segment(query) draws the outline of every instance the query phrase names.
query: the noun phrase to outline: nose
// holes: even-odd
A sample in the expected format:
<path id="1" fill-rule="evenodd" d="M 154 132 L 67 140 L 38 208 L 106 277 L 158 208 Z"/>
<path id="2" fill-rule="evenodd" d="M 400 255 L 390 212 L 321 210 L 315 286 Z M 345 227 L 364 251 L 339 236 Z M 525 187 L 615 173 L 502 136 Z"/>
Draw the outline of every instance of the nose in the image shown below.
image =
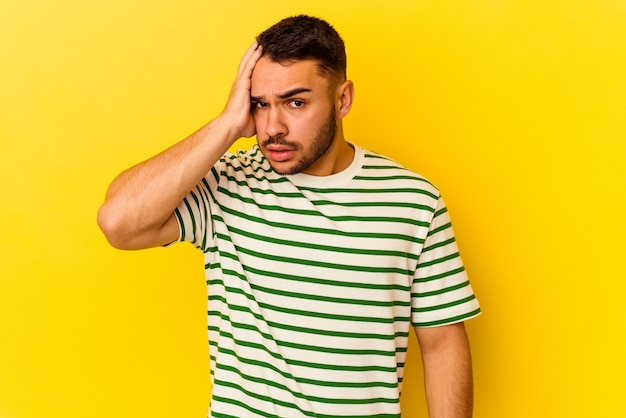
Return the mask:
<path id="1" fill-rule="evenodd" d="M 287 127 L 284 121 L 283 115 L 281 113 L 280 109 L 276 107 L 271 107 L 267 113 L 266 127 L 265 130 L 267 135 L 271 137 L 275 137 L 284 136 L 287 134 Z"/>

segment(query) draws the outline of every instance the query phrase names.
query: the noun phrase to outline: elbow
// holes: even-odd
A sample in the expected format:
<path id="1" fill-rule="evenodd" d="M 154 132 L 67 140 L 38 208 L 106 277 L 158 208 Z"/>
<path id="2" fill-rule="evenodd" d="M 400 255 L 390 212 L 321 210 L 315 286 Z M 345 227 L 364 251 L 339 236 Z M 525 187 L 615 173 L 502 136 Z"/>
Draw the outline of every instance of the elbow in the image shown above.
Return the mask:
<path id="1" fill-rule="evenodd" d="M 125 224 L 122 217 L 118 211 L 111 207 L 109 203 L 105 202 L 98 210 L 97 219 L 97 223 L 110 245 L 117 249 L 124 250 L 129 250 L 133 249 L 130 238 L 129 229 Z"/>

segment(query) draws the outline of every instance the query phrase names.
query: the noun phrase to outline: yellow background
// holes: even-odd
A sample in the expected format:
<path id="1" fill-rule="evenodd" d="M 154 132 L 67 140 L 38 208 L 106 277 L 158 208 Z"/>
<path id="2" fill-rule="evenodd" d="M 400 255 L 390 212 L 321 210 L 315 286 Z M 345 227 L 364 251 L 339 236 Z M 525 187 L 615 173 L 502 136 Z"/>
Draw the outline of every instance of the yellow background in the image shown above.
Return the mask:
<path id="1" fill-rule="evenodd" d="M 433 180 L 443 191 L 452 214 L 461 250 L 485 313 L 468 324 L 474 351 L 477 418 L 580 417 L 626 418 L 626 315 L 624 307 L 626 284 L 626 4 L 625 0 L 493 1 L 260 1 L 158 0 L 0 0 L 0 258 L 0 418 L 118 418 L 205 417 L 209 393 L 205 315 L 206 296 L 200 254 L 187 245 L 137 252 L 120 252 L 108 247 L 94 220 L 108 183 L 118 172 L 186 136 L 221 111 L 240 57 L 258 32 L 285 16 L 304 12 L 324 17 L 337 27 L 347 43 L 350 77 L 356 84 L 356 103 L 345 123 L 348 139 L 390 156 Z M 403 400 L 404 417 L 426 417 L 418 352 L 413 340 Z"/>

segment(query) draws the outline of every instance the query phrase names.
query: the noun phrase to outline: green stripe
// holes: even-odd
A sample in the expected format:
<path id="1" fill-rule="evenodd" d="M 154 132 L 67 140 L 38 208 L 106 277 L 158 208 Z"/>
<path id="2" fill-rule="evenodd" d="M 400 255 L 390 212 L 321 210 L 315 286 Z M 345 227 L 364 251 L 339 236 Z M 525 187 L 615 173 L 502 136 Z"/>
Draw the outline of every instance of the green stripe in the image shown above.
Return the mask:
<path id="1" fill-rule="evenodd" d="M 251 288 L 257 291 L 288 297 L 299 299 L 325 302 L 343 304 L 362 306 L 392 307 L 395 306 L 410 306 L 410 301 L 398 301 L 394 300 L 390 301 L 384 300 L 382 301 L 335 297 L 315 295 L 305 293 L 289 292 L 261 286 L 259 285 L 251 285 Z"/>
<path id="2" fill-rule="evenodd" d="M 475 299 L 475 295 L 472 295 L 462 299 L 455 301 L 443 304 L 426 307 L 412 308 L 412 312 L 416 313 L 421 312 L 427 312 L 439 310 L 444 309 L 463 304 L 470 301 Z"/>
<path id="3" fill-rule="evenodd" d="M 262 172 L 271 172 L 271 170 L 267 170 L 267 167 L 265 167 L 261 164 L 259 164 L 256 168 L 252 168 L 252 165 L 243 163 L 243 161 L 235 156 L 230 157 L 232 158 L 228 158 L 232 161 L 235 160 L 241 163 L 237 166 L 230 164 L 230 162 L 224 161 L 224 162 L 230 170 L 236 170 L 243 171 L 243 169 L 248 169 L 255 173 Z"/>
<path id="4" fill-rule="evenodd" d="M 223 331 L 220 327 L 214 326 L 208 326 L 207 330 L 219 333 L 221 338 L 227 338 L 233 342 L 237 346 L 245 347 L 259 350 L 290 365 L 306 367 L 317 369 L 341 371 L 365 371 L 396 372 L 396 367 L 388 367 L 376 365 L 365 365 L 355 366 L 317 363 L 299 360 L 285 358 L 281 355 L 271 351 L 263 344 L 254 343 L 249 341 L 239 340 L 234 338 L 233 334 Z M 363 349 L 360 353 L 339 350 L 334 354 L 365 355 L 372 355 Z M 311 347 L 306 345 L 302 347 L 291 347 L 307 351 L 311 351 Z M 395 352 L 385 352 L 385 356 L 395 356 Z M 282 342 L 276 341 L 277 345 L 282 346 Z M 396 352 L 402 352 L 397 349 Z M 326 351 L 332 353 L 331 351 Z"/>
<path id="5" fill-rule="evenodd" d="M 465 281 L 455 285 L 433 291 L 423 292 L 412 293 L 410 297 L 422 298 L 440 295 L 453 291 L 457 290 L 470 285 L 469 279 Z"/>
<path id="6" fill-rule="evenodd" d="M 456 253 L 446 255 L 446 256 L 429 261 L 425 262 L 420 262 L 418 268 L 422 268 L 431 266 L 439 264 L 448 261 L 458 258 L 460 258 L 460 254 L 458 252 L 454 252 Z"/>
<path id="7" fill-rule="evenodd" d="M 298 192 L 278 192 L 273 189 L 263 189 L 252 187 L 250 187 L 250 184 L 244 180 L 238 180 L 231 176 L 226 176 L 229 183 L 234 183 L 239 186 L 246 190 L 248 190 L 254 195 L 270 195 L 279 197 L 284 198 L 301 198 L 302 194 Z M 227 187 L 220 186 L 217 188 L 218 192 L 219 192 L 229 197 L 237 198 L 239 195 L 235 193 L 230 192 L 228 187 L 232 187 L 232 189 L 238 189 L 234 185 L 228 184 Z M 252 198 L 248 200 L 253 201 Z"/>
<path id="8" fill-rule="evenodd" d="M 219 412 L 211 411 L 211 416 L 214 418 L 241 418 L 239 417 L 228 414 L 223 414 Z M 219 397 L 214 397 L 217 399 L 219 399 Z"/>
<path id="9" fill-rule="evenodd" d="M 364 157 L 366 158 L 382 160 L 389 162 L 392 162 L 392 160 L 387 157 L 384 156 L 379 154 L 372 153 L 365 149 L 363 149 L 364 151 Z"/>
<path id="10" fill-rule="evenodd" d="M 194 244 L 196 243 L 196 239 L 197 231 L 195 218 L 193 214 L 192 208 L 187 199 L 184 199 L 184 203 L 186 207 L 189 214 L 190 219 L 191 219 L 193 235 L 193 239 L 190 244 Z"/>
<path id="11" fill-rule="evenodd" d="M 242 247 L 237 247 L 238 252 L 267 260 L 291 264 L 333 269 L 334 270 L 340 270 L 373 273 L 383 273 L 387 274 L 392 273 L 398 274 L 406 276 L 412 276 L 412 271 L 393 267 L 377 267 L 367 266 L 347 265 L 313 260 L 301 259 L 290 257 L 274 255 L 262 252 L 252 250 Z"/>
<path id="12" fill-rule="evenodd" d="M 388 367 L 376 365 L 358 366 L 338 365 L 318 363 L 308 362 L 300 360 L 289 359 L 285 359 L 281 356 L 267 350 L 262 350 L 263 346 L 259 344 L 249 344 L 237 344 L 240 346 L 245 346 L 249 348 L 256 348 L 265 352 L 272 357 L 278 358 L 288 364 L 286 365 L 310 368 L 318 370 L 329 370 L 341 372 L 363 372 L 367 373 L 372 372 L 393 373 L 394 375 L 398 372 L 396 367 Z M 218 347 L 218 351 L 236 356 L 234 351 L 228 349 L 224 349 L 218 346 L 217 342 L 209 341 L 209 346 Z M 218 331 L 217 327 L 209 327 L 209 330 Z M 398 354 L 407 350 L 397 350 Z M 255 364 L 255 360 L 250 360 L 250 364 Z M 257 362 L 260 366 L 263 362 Z M 220 332 L 221 337 L 224 334 Z"/>
<path id="13" fill-rule="evenodd" d="M 386 382 L 335 382 L 310 379 L 300 379 L 288 373 L 283 373 L 278 369 L 267 363 L 255 362 L 261 364 L 250 364 L 265 369 L 271 369 L 277 372 L 287 379 L 296 381 L 297 383 L 317 386 L 339 388 L 374 388 L 379 387 L 390 388 L 394 388 L 398 386 L 397 382 L 390 383 Z M 219 364 L 217 368 L 223 370 L 235 373 L 247 380 L 257 383 L 282 389 L 289 392 L 295 397 L 304 398 L 303 394 L 294 391 L 285 385 L 272 380 L 254 376 L 243 373 L 237 368 L 231 365 Z M 236 360 L 242 360 L 238 355 Z"/>
<path id="14" fill-rule="evenodd" d="M 228 226 L 229 231 L 235 234 L 247 237 L 256 240 L 275 244 L 288 246 L 292 248 L 306 248 L 324 251 L 339 253 L 355 254 L 376 256 L 393 257 L 398 257 L 416 260 L 419 256 L 415 254 L 405 252 L 389 250 L 379 249 L 352 248 L 324 245 L 307 242 L 295 241 L 277 238 L 272 236 L 260 235 L 250 232 L 250 231 Z"/>
<path id="15" fill-rule="evenodd" d="M 409 332 L 396 332 L 392 334 L 379 334 L 358 332 L 342 331 L 334 331 L 326 329 L 320 329 L 284 324 L 279 322 L 269 321 L 265 320 L 262 315 L 254 312 L 247 306 L 228 304 L 229 309 L 236 311 L 247 313 L 255 317 L 258 321 L 263 322 L 274 328 L 283 329 L 288 331 L 299 332 L 306 334 L 324 335 L 341 338 L 368 339 L 385 340 L 394 340 L 399 337 L 409 337 Z M 227 304 L 226 299 L 219 295 L 209 297 L 209 300 L 219 300 Z M 207 313 L 216 317 L 217 311 L 207 311 Z M 337 321 L 343 321 L 342 316 L 337 315 Z M 375 321 L 366 321 L 369 322 L 377 322 Z"/>
<path id="16" fill-rule="evenodd" d="M 276 415 L 272 413 L 268 413 L 255 408 L 253 408 L 249 405 L 241 401 L 222 397 L 214 395 L 213 394 L 212 399 L 220 402 L 235 405 L 243 408 L 252 413 L 256 414 L 256 416 L 261 416 L 269 418 L 276 418 Z M 218 418 L 230 418 L 230 415 L 221 414 L 218 412 L 212 410 L 211 413 L 212 416 Z M 300 410 L 302 414 L 310 416 L 315 416 L 315 414 L 311 412 L 307 412 Z M 219 382 L 225 386 L 232 386 L 232 384 L 224 382 Z M 272 398 L 266 398 L 271 402 Z M 217 381 L 215 384 L 217 385 Z"/>
<path id="17" fill-rule="evenodd" d="M 375 323 L 390 324 L 404 322 L 410 322 L 410 317 L 368 317 L 362 316 L 342 315 L 335 313 L 332 314 L 320 312 L 291 309 L 259 302 L 259 307 L 270 310 L 299 316 L 346 321 L 356 322 Z"/>
<path id="18" fill-rule="evenodd" d="M 232 389 L 235 389 L 249 397 L 267 402 L 271 404 L 277 405 L 288 408 L 297 410 L 305 415 L 314 417 L 316 413 L 307 411 L 300 408 L 295 404 L 279 400 L 272 397 L 258 394 L 245 389 L 241 386 L 232 382 L 221 380 L 216 380 L 213 384 L 219 387 L 228 387 Z M 274 414 L 267 413 L 251 407 L 250 406 L 231 399 L 222 398 L 224 403 L 234 403 L 258 414 L 269 417 L 275 417 Z M 300 398 L 304 398 L 301 394 Z"/>
<path id="19" fill-rule="evenodd" d="M 211 168 L 211 173 L 216 182 L 219 182 L 219 174 L 214 165 L 214 167 Z M 202 179 L 202 182 L 208 190 L 210 187 L 207 181 L 206 177 Z"/>
<path id="20" fill-rule="evenodd" d="M 405 180 L 414 181 L 427 184 L 434 187 L 429 181 L 423 178 L 408 174 L 398 174 L 394 175 L 381 176 L 379 175 L 373 176 L 363 176 L 365 175 L 354 176 L 354 180 L 376 181 L 401 180 Z M 394 169 L 394 167 L 384 166 L 363 166 L 362 169 L 367 170 Z"/>
<path id="21" fill-rule="evenodd" d="M 422 254 L 429 251 L 446 246 L 450 244 L 455 243 L 455 239 L 456 238 L 452 237 L 444 241 L 439 242 L 427 247 L 424 247 L 421 252 Z"/>
<path id="22" fill-rule="evenodd" d="M 218 252 L 218 250 L 217 246 L 213 246 L 209 247 L 206 247 L 204 250 L 204 254 L 214 253 Z M 209 265 L 205 265 L 205 270 L 212 269 L 213 269 L 222 265 L 218 264 L 215 264 L 208 266 Z"/>
<path id="23" fill-rule="evenodd" d="M 396 207 L 423 210 L 434 214 L 435 209 L 428 205 L 415 203 L 408 201 L 393 202 L 383 201 L 378 201 L 370 202 L 366 201 L 348 202 L 343 202 L 324 200 L 311 200 L 310 202 L 317 206 L 329 206 L 352 207 L 370 207 L 374 208 L 387 207 Z"/>
<path id="24" fill-rule="evenodd" d="M 274 211 L 305 216 L 323 217 L 338 222 L 344 222 L 351 221 L 384 223 L 382 222 L 397 223 L 401 223 L 426 227 L 430 223 L 410 218 L 393 217 L 371 216 L 329 216 L 314 210 L 297 209 L 279 205 L 271 205 L 263 204 L 254 199 L 249 197 L 245 197 L 221 187 L 217 191 L 233 199 L 238 200 L 244 203 L 250 204 L 267 211 Z M 282 197 L 294 197 L 298 198 L 303 196 L 296 193 L 281 194 Z M 264 194 L 277 194 L 270 190 L 262 191 Z M 252 189 L 253 194 L 262 192 Z"/>
<path id="25" fill-rule="evenodd" d="M 179 227 L 180 229 L 180 239 L 181 241 L 185 241 L 186 235 L 185 227 L 183 219 L 181 214 L 178 208 L 176 208 L 174 212 L 178 220 Z"/>
<path id="26" fill-rule="evenodd" d="M 257 326 L 232 321 L 229 315 L 222 314 L 218 311 L 207 311 L 208 317 L 218 317 L 222 320 L 231 324 L 233 328 L 242 329 L 255 332 L 265 339 L 273 341 L 280 347 L 287 347 L 307 351 L 313 351 L 317 353 L 328 353 L 344 355 L 353 355 L 357 356 L 374 355 L 386 357 L 395 356 L 397 351 L 380 350 L 349 348 L 345 348 L 318 346 L 306 344 L 302 344 L 289 341 L 276 340 L 272 335 L 262 331 Z M 220 332 L 220 336 L 227 334 Z M 408 317 L 405 322 L 410 322 Z"/>
<path id="27" fill-rule="evenodd" d="M 429 322 L 422 322 L 412 324 L 416 327 L 425 327 L 436 326 L 454 323 L 462 321 L 477 315 L 482 311 L 478 308 L 471 312 L 453 317 L 443 319 Z"/>
<path id="28" fill-rule="evenodd" d="M 342 236 L 356 238 L 369 238 L 392 239 L 396 239 L 420 244 L 424 242 L 424 239 L 414 236 L 401 234 L 389 233 L 363 232 L 357 232 L 345 231 L 334 229 L 311 227 L 300 225 L 269 221 L 261 217 L 253 216 L 245 213 L 239 212 L 233 209 L 226 207 L 220 207 L 224 212 L 247 220 L 253 222 L 262 224 L 277 228 L 298 231 L 302 231 L 329 235 Z"/>
<path id="29" fill-rule="evenodd" d="M 301 384 L 308 384 L 316 386 L 342 388 L 374 388 L 379 387 L 390 388 L 394 388 L 398 386 L 397 382 L 341 382 L 322 380 L 302 378 L 294 376 L 290 373 L 284 371 L 270 363 L 247 358 L 238 355 L 236 351 L 224 348 L 216 345 L 219 352 L 223 355 L 233 356 L 237 362 L 264 369 L 273 371 L 288 380 L 292 380 Z M 279 387 L 291 392 L 291 390 L 287 386 L 277 383 L 272 380 L 267 380 L 268 385 Z M 219 369 L 231 371 L 239 370 L 234 367 L 220 363 L 216 366 Z M 240 375 L 253 381 L 266 380 L 266 379 L 257 378 L 243 374 Z M 296 396 L 299 394 L 292 392 Z"/>
<path id="30" fill-rule="evenodd" d="M 429 237 L 434 235 L 439 232 L 449 229 L 452 226 L 450 222 L 447 223 L 436 228 L 430 230 L 427 235 Z"/>
<path id="31" fill-rule="evenodd" d="M 312 317 L 342 321 L 390 324 L 410 321 L 410 317 L 371 317 L 347 315 L 342 315 L 335 313 L 327 313 L 294 309 L 273 305 L 265 303 L 257 302 L 259 307 L 268 310 L 307 317 Z M 241 289 L 229 286 L 225 286 L 221 279 L 209 280 L 209 285 L 214 285 L 224 286 L 225 292 L 241 295 L 254 302 L 255 298 Z M 221 295 L 209 295 L 207 300 L 218 300 L 224 303 L 228 301 Z"/>
<path id="32" fill-rule="evenodd" d="M 392 398 L 343 398 L 328 398 L 313 396 L 302 396 L 301 397 L 310 401 L 328 404 L 345 405 L 357 405 L 383 403 L 390 403 L 394 404 L 398 403 L 398 399 Z M 277 404 L 277 405 L 299 409 L 295 405 L 249 391 L 237 384 L 225 381 L 219 381 L 221 385 L 238 390 L 250 397 Z"/>
<path id="33" fill-rule="evenodd" d="M 464 267 L 462 265 L 461 267 L 439 274 L 421 278 L 417 279 L 416 277 L 415 282 L 420 283 L 422 283 L 436 280 L 455 275 L 464 271 L 465 271 Z"/>
<path id="34" fill-rule="evenodd" d="M 448 208 L 446 207 L 444 207 L 435 212 L 434 217 L 435 218 L 443 214 L 448 212 Z"/>
<path id="35" fill-rule="evenodd" d="M 269 414 L 265 412 L 259 411 L 251 407 L 243 402 L 237 400 L 233 400 L 217 396 L 213 396 L 214 399 L 224 403 L 227 403 L 239 406 L 249 411 L 265 417 L 277 418 L 274 413 Z M 400 418 L 400 414 L 376 414 L 374 415 L 360 415 L 359 418 Z M 211 413 L 214 418 L 241 418 L 239 417 L 234 417 L 230 415 L 212 411 Z M 314 416 L 317 418 L 337 418 L 337 415 L 328 415 L 320 414 L 308 413 L 302 412 L 306 415 Z"/>
<path id="36" fill-rule="evenodd" d="M 437 199 L 438 196 L 426 190 L 414 188 L 395 188 L 373 189 L 363 189 L 341 188 L 326 188 L 300 187 L 300 190 L 306 190 L 312 192 L 321 194 L 344 193 L 367 194 L 388 194 L 405 193 L 410 195 L 417 194 L 425 195 Z"/>
<path id="37" fill-rule="evenodd" d="M 204 217 L 202 225 L 204 226 L 204 233 L 202 239 L 202 249 L 206 248 L 208 236 L 206 232 L 208 217 L 211 212 L 210 208 L 206 205 L 209 200 L 209 194 L 211 193 L 210 189 L 205 189 L 198 186 L 196 189 L 198 190 L 201 200 L 203 211 Z M 198 206 L 199 208 L 199 203 Z"/>
<path id="38" fill-rule="evenodd" d="M 290 181 L 285 177 L 269 178 L 265 176 L 257 177 L 253 174 L 249 174 L 245 173 L 243 166 L 241 167 L 235 167 L 231 166 L 230 169 L 235 172 L 240 172 L 246 176 L 244 177 L 250 180 L 255 180 L 259 183 L 263 183 L 266 182 L 270 184 L 280 184 L 285 183 Z M 233 180 L 237 181 L 235 177 L 229 176 L 225 170 L 221 170 L 220 175 L 224 178 L 228 178 L 229 180 Z M 255 174 L 259 172 L 262 171 L 258 168 L 253 170 Z"/>
<path id="39" fill-rule="evenodd" d="M 320 284 L 332 286 L 353 288 L 362 289 L 398 290 L 402 291 L 410 289 L 410 286 L 393 283 L 389 284 L 385 283 L 344 282 L 336 280 L 324 279 L 318 277 L 304 276 L 296 276 L 292 274 L 282 273 L 276 271 L 262 270 L 261 269 L 249 266 L 244 266 L 244 270 L 250 273 L 257 274 L 261 276 L 272 277 L 299 282 L 303 282 Z"/>
<path id="40" fill-rule="evenodd" d="M 410 286 L 406 285 L 396 284 L 367 283 L 355 282 L 347 282 L 320 278 L 296 275 L 258 269 L 250 266 L 244 266 L 245 271 L 261 276 L 277 278 L 291 281 L 313 283 L 330 286 L 354 288 L 361 289 L 388 290 L 394 290 L 405 291 L 410 290 Z M 247 281 L 247 276 L 236 271 L 228 269 L 223 269 L 223 275 L 230 275 L 242 280 Z M 221 257 L 236 259 L 236 256 L 232 256 L 228 253 L 221 253 Z M 205 270 L 214 267 L 206 263 Z M 367 304 L 368 301 L 360 300 L 355 303 L 363 303 Z M 280 290 L 278 294 L 290 294 L 287 292 L 282 292 Z"/>

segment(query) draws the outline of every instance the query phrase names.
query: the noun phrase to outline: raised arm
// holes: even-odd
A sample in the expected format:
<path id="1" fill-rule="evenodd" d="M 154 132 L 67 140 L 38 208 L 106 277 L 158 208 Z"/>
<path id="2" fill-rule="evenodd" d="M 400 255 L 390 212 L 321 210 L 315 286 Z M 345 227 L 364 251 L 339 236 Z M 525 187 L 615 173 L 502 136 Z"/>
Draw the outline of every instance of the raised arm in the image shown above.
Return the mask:
<path id="1" fill-rule="evenodd" d="M 106 194 L 105 201 L 98 211 L 98 223 L 111 245 L 121 249 L 142 249 L 166 244 L 177 239 L 179 233 L 178 226 L 173 214 L 176 207 L 236 140 L 242 137 L 252 137 L 255 133 L 255 126 L 251 113 L 250 92 L 252 71 L 261 54 L 261 49 L 255 42 L 243 57 L 226 106 L 221 114 L 192 135 L 155 156 L 121 173 L 111 184 Z"/>
<path id="2" fill-rule="evenodd" d="M 461 321 L 460 323 L 438 327 L 426 328 L 415 328 L 420 347 L 424 369 L 425 388 L 429 414 L 429 418 L 471 418 L 473 414 L 473 384 L 472 365 L 469 342 L 464 325 Z"/>

